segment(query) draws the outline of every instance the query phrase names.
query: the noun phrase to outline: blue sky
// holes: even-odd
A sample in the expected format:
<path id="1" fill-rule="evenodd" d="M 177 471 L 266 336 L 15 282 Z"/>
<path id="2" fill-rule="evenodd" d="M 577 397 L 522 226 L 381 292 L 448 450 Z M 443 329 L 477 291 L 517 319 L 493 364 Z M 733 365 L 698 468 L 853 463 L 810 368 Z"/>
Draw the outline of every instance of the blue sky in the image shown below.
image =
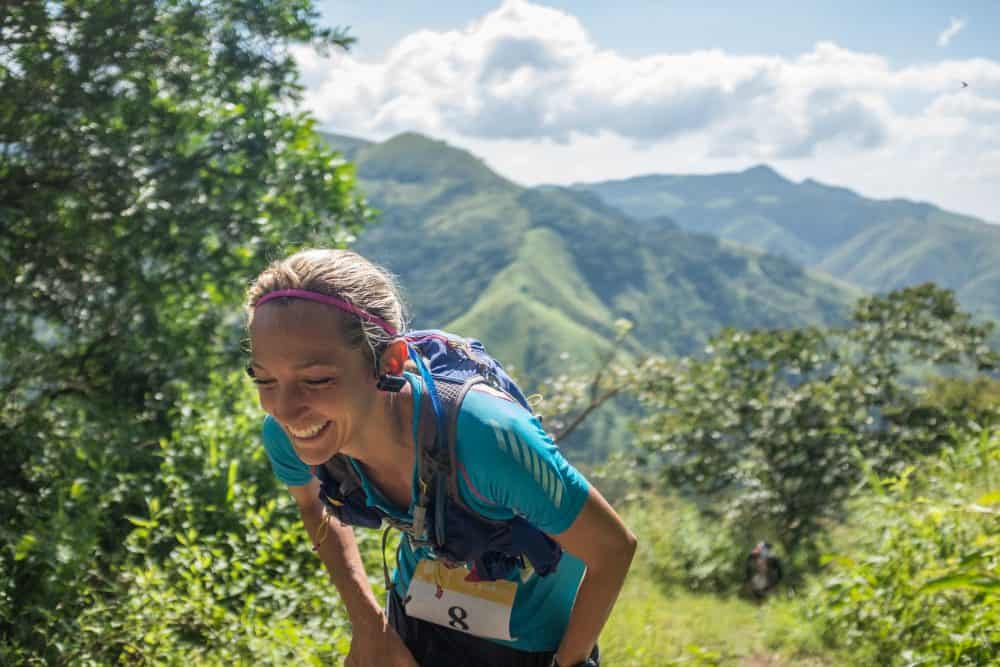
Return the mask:
<path id="1" fill-rule="evenodd" d="M 326 24 L 350 27 L 358 42 L 351 52 L 325 58 L 302 49 L 297 53 L 307 87 L 305 102 L 324 128 L 376 140 L 411 129 L 473 151 L 504 176 L 525 184 L 591 181 L 650 173 L 713 173 L 767 163 L 791 179 L 813 178 L 876 197 L 906 197 L 1000 222 L 1000 94 L 1000 2 L 854 2 L 685 3 L 652 1 L 580 2 L 509 0 L 450 2 L 357 2 L 318 2 Z"/>
<path id="2" fill-rule="evenodd" d="M 951 58 L 1000 58 L 1000 1 L 986 0 L 957 2 L 842 0 L 838 2 L 775 1 L 765 2 L 677 2 L 649 0 L 579 1 L 553 1 L 540 3 L 577 16 L 597 43 L 634 57 L 658 52 L 721 48 L 736 54 L 768 53 L 789 57 L 809 50 L 816 42 L 829 40 L 852 50 L 880 53 L 897 65 Z M 358 41 L 355 52 L 365 58 L 379 57 L 404 36 L 420 29 L 455 30 L 497 8 L 499 1 L 469 0 L 462 2 L 393 1 L 376 3 L 359 0 L 345 2 L 329 0 L 317 3 L 327 24 L 350 26 Z M 966 23 L 946 48 L 937 45 L 938 38 L 954 17 Z"/>

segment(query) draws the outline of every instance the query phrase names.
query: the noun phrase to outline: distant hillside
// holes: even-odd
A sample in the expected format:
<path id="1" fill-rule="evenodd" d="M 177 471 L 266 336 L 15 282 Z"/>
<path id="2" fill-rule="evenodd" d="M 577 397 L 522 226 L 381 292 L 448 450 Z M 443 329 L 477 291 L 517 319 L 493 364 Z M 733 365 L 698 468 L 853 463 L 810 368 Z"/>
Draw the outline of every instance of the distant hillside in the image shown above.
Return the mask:
<path id="1" fill-rule="evenodd" d="M 362 190 L 374 206 L 382 211 L 381 222 L 365 230 L 355 247 L 399 275 L 412 307 L 415 327 L 447 327 L 480 337 L 524 377 L 536 381 L 565 369 L 564 351 L 575 361 L 587 364 L 607 345 L 616 318 L 626 317 L 637 323 L 631 348 L 683 354 L 692 352 L 722 327 L 775 327 L 839 321 L 853 295 L 847 289 L 811 275 L 788 260 L 742 249 L 733 249 L 706 235 L 690 234 L 667 220 L 637 221 L 589 194 L 560 188 L 524 189 L 497 175 L 472 154 L 410 132 L 374 145 L 330 137 L 331 144 L 351 147 Z"/>
<path id="2" fill-rule="evenodd" d="M 372 142 L 359 138 L 324 132 L 319 132 L 320 136 L 324 139 L 331 145 L 336 147 L 348 160 L 353 161 L 360 150 L 371 145 Z"/>
<path id="3" fill-rule="evenodd" d="M 655 175 L 573 186 L 576 190 L 592 192 L 627 214 L 642 219 L 670 216 L 681 227 L 783 256 L 871 291 L 884 291 L 929 280 L 955 290 L 963 306 L 991 318 L 1000 318 L 1000 226 L 942 210 L 929 204 L 900 200 L 871 200 L 846 189 L 827 186 L 811 180 L 795 184 L 764 165 L 741 172 L 710 175 Z"/>
<path id="4" fill-rule="evenodd" d="M 693 354 L 721 327 L 780 327 L 841 322 L 859 292 L 805 270 L 789 260 L 743 248 L 734 248 L 708 235 L 686 232 L 668 219 L 640 220 L 628 216 L 589 193 L 562 188 L 523 188 L 495 174 L 475 155 L 409 132 L 377 144 L 329 135 L 327 139 L 355 162 L 362 192 L 381 213 L 379 222 L 364 229 L 354 248 L 399 275 L 416 328 L 443 328 L 480 338 L 514 373 L 530 392 L 546 378 L 592 366 L 614 335 L 614 320 L 625 316 L 636 324 L 625 353 Z M 571 448 L 584 447 L 590 456 L 600 457 L 625 436 L 622 414 L 613 410 L 588 421 L 587 430 L 575 435 Z"/>

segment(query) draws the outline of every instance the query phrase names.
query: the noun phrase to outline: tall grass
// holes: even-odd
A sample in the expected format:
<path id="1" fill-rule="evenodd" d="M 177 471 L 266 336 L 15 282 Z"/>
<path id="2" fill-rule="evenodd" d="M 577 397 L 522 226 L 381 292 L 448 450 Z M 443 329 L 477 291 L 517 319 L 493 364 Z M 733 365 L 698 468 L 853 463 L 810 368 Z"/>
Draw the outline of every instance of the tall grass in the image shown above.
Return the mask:
<path id="1" fill-rule="evenodd" d="M 798 607 L 787 589 L 761 606 L 739 596 L 742 563 L 747 551 L 718 527 L 698 518 L 690 503 L 649 493 L 622 505 L 623 518 L 641 540 L 636 558 L 613 614 L 600 638 L 605 664 L 631 667 L 689 665 L 800 665 L 817 667 L 837 664 L 824 649 L 812 625 L 803 621 Z"/>

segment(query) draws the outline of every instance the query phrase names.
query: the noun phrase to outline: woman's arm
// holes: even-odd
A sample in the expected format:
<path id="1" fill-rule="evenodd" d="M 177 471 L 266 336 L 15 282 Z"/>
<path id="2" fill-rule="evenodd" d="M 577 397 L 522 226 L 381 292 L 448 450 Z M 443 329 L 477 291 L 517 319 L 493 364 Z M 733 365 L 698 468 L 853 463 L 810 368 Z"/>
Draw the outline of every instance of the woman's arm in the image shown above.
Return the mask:
<path id="1" fill-rule="evenodd" d="M 287 487 L 297 502 L 302 520 L 311 541 L 316 549 L 343 601 L 352 625 L 352 640 L 350 653 L 345 663 L 347 667 L 385 665 L 404 667 L 416 667 L 416 663 L 398 635 L 388 623 L 384 612 L 372 590 L 354 537 L 353 528 L 343 524 L 335 518 L 324 516 L 322 503 L 319 499 L 319 481 L 314 479 L 306 485 Z"/>
<path id="2" fill-rule="evenodd" d="M 340 593 L 352 623 L 364 624 L 377 621 L 382 612 L 381 608 L 372 591 L 351 527 L 334 520 L 328 520 L 326 531 L 321 527 L 324 521 L 323 506 L 318 496 L 320 483 L 315 479 L 305 486 L 289 486 L 289 491 L 297 502 L 302 520 L 311 542 L 314 546 L 322 539 L 317 551 L 329 574 L 331 581 Z"/>
<path id="3" fill-rule="evenodd" d="M 566 531 L 552 536 L 567 551 L 580 558 L 587 568 L 579 588 L 565 633 L 556 654 L 557 663 L 563 666 L 572 665 L 584 661 L 590 654 L 618 596 L 636 549 L 637 540 L 599 492 L 591 485 L 588 498 L 578 516 Z"/>

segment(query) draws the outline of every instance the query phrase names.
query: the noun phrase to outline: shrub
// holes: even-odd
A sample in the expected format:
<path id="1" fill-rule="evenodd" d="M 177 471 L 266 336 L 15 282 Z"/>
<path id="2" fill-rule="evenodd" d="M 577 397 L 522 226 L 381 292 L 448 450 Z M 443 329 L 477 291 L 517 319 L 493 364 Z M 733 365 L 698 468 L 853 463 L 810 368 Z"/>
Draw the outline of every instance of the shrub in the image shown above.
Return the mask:
<path id="1" fill-rule="evenodd" d="M 1000 437 L 983 430 L 980 438 L 974 437 L 891 478 L 871 481 L 872 493 L 856 501 L 854 525 L 862 532 L 853 553 L 840 553 L 829 557 L 829 571 L 811 591 L 810 606 L 828 644 L 847 650 L 861 664 L 900 665 L 986 665 L 1000 653 Z"/>
<path id="2" fill-rule="evenodd" d="M 172 436 L 160 442 L 160 465 L 144 513 L 127 517 L 132 529 L 125 540 L 126 560 L 102 586 L 86 589 L 89 605 L 75 620 L 75 633 L 60 638 L 59 656 L 73 664 L 107 664 L 121 660 L 139 664 L 223 663 L 326 664 L 345 655 L 350 644 L 350 627 L 335 588 L 327 581 L 320 562 L 311 551 L 294 502 L 274 478 L 259 441 L 261 417 L 254 392 L 241 373 L 213 375 L 210 386 L 196 390 L 183 388 L 172 422 L 176 425 Z M 371 531 L 358 535 L 369 572 L 378 573 L 378 535 Z"/>
<path id="3" fill-rule="evenodd" d="M 678 586 L 693 591 L 717 593 L 734 593 L 741 585 L 743 558 L 753 545 L 744 547 L 732 535 L 739 532 L 706 517 L 691 502 L 676 498 L 664 498 L 650 492 L 637 497 L 626 511 L 630 528 L 641 537 L 642 546 L 639 557 L 643 562 L 640 567 L 650 572 L 653 578 L 668 588 Z"/>

